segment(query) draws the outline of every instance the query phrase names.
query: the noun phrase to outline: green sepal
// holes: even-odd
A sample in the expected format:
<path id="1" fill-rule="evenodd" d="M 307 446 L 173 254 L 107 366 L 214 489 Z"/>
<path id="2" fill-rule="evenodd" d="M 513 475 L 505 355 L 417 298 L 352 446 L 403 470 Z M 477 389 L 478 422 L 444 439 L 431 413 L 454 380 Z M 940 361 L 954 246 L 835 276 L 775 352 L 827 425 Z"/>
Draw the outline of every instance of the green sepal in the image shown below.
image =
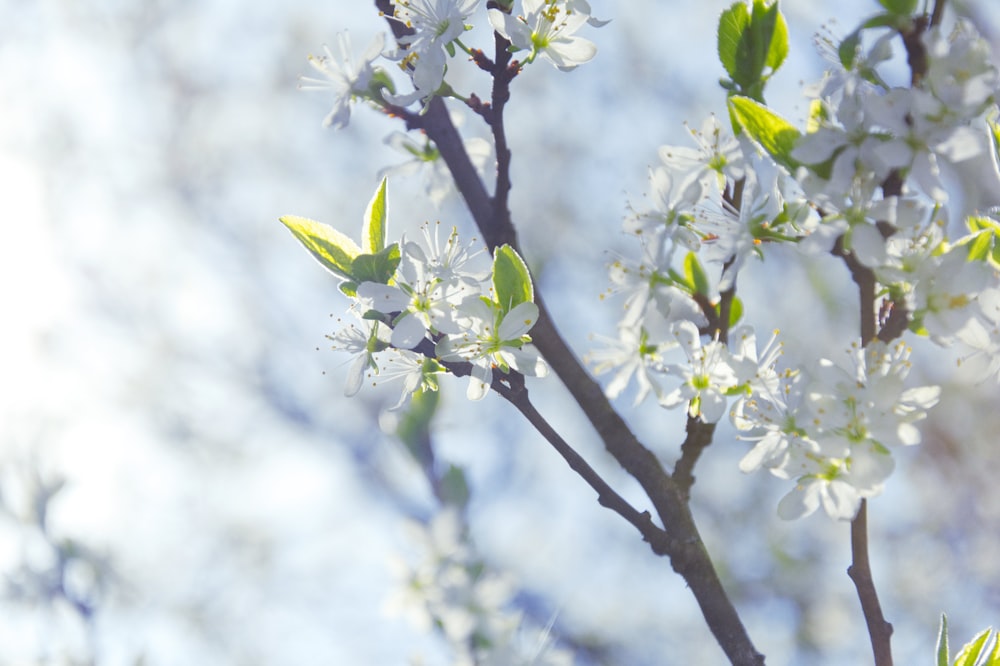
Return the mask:
<path id="1" fill-rule="evenodd" d="M 708 295 L 710 288 L 710 284 L 706 274 L 697 256 L 694 252 L 688 252 L 683 261 L 684 276 L 686 284 L 691 285 L 694 289 L 694 293 Z"/>
<path id="2" fill-rule="evenodd" d="M 762 104 L 748 97 L 735 95 L 729 98 L 729 107 L 732 115 L 740 128 L 748 134 L 750 138 L 758 144 L 778 163 L 792 171 L 801 164 L 790 156 L 801 134 L 797 128 Z"/>
<path id="3" fill-rule="evenodd" d="M 844 69 L 849 71 L 853 69 L 861 39 L 861 32 L 862 28 L 858 28 L 841 41 L 838 47 L 838 58 Z"/>
<path id="4" fill-rule="evenodd" d="M 365 282 L 376 282 L 382 284 L 388 284 L 395 272 L 401 258 L 400 249 L 398 243 L 394 243 L 375 254 L 362 254 L 354 259 L 351 266 L 351 274 L 352 280 L 358 283 Z"/>
<path id="5" fill-rule="evenodd" d="M 385 249 L 387 210 L 386 199 L 387 179 L 383 178 L 373 197 L 366 208 L 362 232 L 363 253 L 376 254 Z"/>
<path id="6" fill-rule="evenodd" d="M 494 299 L 500 308 L 502 316 L 521 303 L 533 301 L 533 285 L 527 266 L 523 260 L 510 245 L 506 244 L 496 248 L 494 252 L 493 275 Z"/>
<path id="7" fill-rule="evenodd" d="M 361 254 L 361 250 L 353 240 L 330 226 L 307 218 L 291 215 L 278 218 L 314 257 L 326 268 L 342 279 L 352 279 L 351 265 L 355 258 Z"/>
<path id="8" fill-rule="evenodd" d="M 696 293 L 696 286 L 688 277 L 679 273 L 672 268 L 668 268 L 667 274 L 670 281 L 668 284 L 671 284 L 691 294 Z"/>

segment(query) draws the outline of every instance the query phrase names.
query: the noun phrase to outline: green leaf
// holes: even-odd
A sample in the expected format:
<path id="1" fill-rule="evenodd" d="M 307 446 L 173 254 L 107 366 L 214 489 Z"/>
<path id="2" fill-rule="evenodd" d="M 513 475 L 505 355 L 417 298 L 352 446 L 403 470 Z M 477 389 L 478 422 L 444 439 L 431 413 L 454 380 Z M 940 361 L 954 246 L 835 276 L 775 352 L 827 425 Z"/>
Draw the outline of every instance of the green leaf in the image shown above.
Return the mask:
<path id="1" fill-rule="evenodd" d="M 383 178 L 373 197 L 369 203 L 365 212 L 362 234 L 363 251 L 369 254 L 375 254 L 385 249 L 387 209 L 386 202 L 386 178 Z"/>
<path id="2" fill-rule="evenodd" d="M 788 31 L 787 24 L 783 16 L 778 9 L 778 4 L 776 1 L 772 8 L 768 10 L 774 17 L 767 19 L 773 23 L 772 25 L 768 49 L 765 64 L 770 69 L 772 74 L 779 69 L 787 57 L 789 49 Z"/>
<path id="3" fill-rule="evenodd" d="M 439 403 L 439 393 L 432 391 L 418 391 L 413 394 L 409 404 L 398 421 L 396 428 L 396 435 L 416 461 L 428 472 L 433 472 L 434 459 L 430 441 L 430 428 Z"/>
<path id="4" fill-rule="evenodd" d="M 746 3 L 740 0 L 722 13 L 719 20 L 717 40 L 718 55 L 723 66 L 730 78 L 737 82 L 741 77 L 738 73 L 741 59 L 745 60 L 748 54 L 741 52 L 741 45 L 743 41 L 743 35 L 750 23 L 750 16 Z"/>
<path id="5" fill-rule="evenodd" d="M 326 268 L 342 279 L 352 279 L 351 266 L 354 259 L 361 254 L 361 250 L 354 241 L 332 227 L 307 218 L 296 216 L 284 216 L 279 219 L 314 257 Z"/>
<path id="6" fill-rule="evenodd" d="M 524 261 L 510 245 L 505 244 L 496 248 L 494 252 L 493 273 L 494 298 L 500 307 L 502 316 L 519 304 L 533 301 L 533 287 L 529 271 Z"/>
<path id="7" fill-rule="evenodd" d="M 918 0 L 878 0 L 880 5 L 893 14 L 900 16 L 911 16 L 917 8 Z"/>
<path id="8" fill-rule="evenodd" d="M 706 274 L 698 259 L 697 255 L 693 252 L 688 252 L 683 262 L 685 281 L 689 284 L 693 285 L 696 293 L 707 295 L 710 289 L 710 285 Z"/>
<path id="9" fill-rule="evenodd" d="M 995 637 L 993 644 L 993 647 L 982 666 L 1000 666 L 1000 632 Z"/>
<path id="10" fill-rule="evenodd" d="M 731 302 L 729 327 L 731 328 L 735 327 L 742 318 L 744 313 L 744 307 L 741 299 L 734 297 Z"/>
<path id="11" fill-rule="evenodd" d="M 801 134 L 797 128 L 762 104 L 748 97 L 736 95 L 730 97 L 729 104 L 731 113 L 741 128 L 777 162 L 792 170 L 799 166 L 798 162 L 791 157 L 791 153 Z"/>
<path id="12" fill-rule="evenodd" d="M 466 506 L 470 497 L 469 487 L 463 469 L 454 465 L 450 465 L 447 471 L 440 480 L 440 492 L 442 502 L 448 505 L 462 508 Z"/>
<path id="13" fill-rule="evenodd" d="M 994 248 L 993 235 L 990 231 L 984 231 L 976 234 L 971 241 L 967 244 L 968 256 L 968 261 L 984 261 L 991 257 Z"/>
<path id="14" fill-rule="evenodd" d="M 946 615 L 942 613 L 937 643 L 936 653 L 937 657 L 937 666 L 949 666 L 949 652 L 948 641 L 947 620 Z"/>
<path id="15" fill-rule="evenodd" d="M 400 251 L 398 243 L 394 244 L 375 254 L 362 254 L 354 259 L 351 266 L 351 274 L 353 281 L 358 283 L 365 282 L 376 282 L 382 284 L 388 284 L 393 275 L 400 261 Z"/>
<path id="16" fill-rule="evenodd" d="M 953 666 L 977 666 L 980 662 L 980 658 L 986 655 L 985 644 L 992 634 L 992 630 L 988 628 L 975 636 L 972 641 L 965 645 L 956 656 Z"/>

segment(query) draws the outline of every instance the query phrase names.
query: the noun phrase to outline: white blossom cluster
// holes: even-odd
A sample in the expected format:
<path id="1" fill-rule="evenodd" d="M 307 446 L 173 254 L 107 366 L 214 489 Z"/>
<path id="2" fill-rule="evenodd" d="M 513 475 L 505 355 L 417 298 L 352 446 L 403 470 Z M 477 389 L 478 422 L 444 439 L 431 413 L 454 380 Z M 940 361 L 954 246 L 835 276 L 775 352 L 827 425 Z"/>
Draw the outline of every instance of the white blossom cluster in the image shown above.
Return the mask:
<path id="1" fill-rule="evenodd" d="M 359 59 L 354 58 L 349 34 L 337 34 L 337 55 L 324 46 L 324 56 L 309 56 L 308 62 L 321 77 L 300 77 L 300 90 L 333 91 L 333 107 L 323 122 L 324 127 L 343 128 L 348 126 L 352 104 L 361 99 L 379 107 L 389 105 L 406 108 L 416 104 L 423 109 L 434 96 L 446 96 L 468 101 L 446 81 L 449 65 L 458 54 L 468 57 L 474 50 L 461 39 L 473 28 L 473 19 L 483 6 L 480 0 L 396 0 L 392 19 L 413 33 L 400 39 L 395 47 L 387 47 L 385 34 L 377 34 Z M 594 43 L 576 34 L 585 25 L 600 27 L 607 23 L 591 16 L 591 9 L 586 0 L 522 0 L 520 12 L 490 9 L 474 23 L 496 31 L 510 41 L 512 50 L 522 66 L 529 65 L 540 56 L 561 70 L 568 71 L 594 58 L 597 49 Z M 390 169 L 396 173 L 413 174 L 424 171 L 428 195 L 437 206 L 451 190 L 451 177 L 433 144 L 426 139 L 421 143 L 395 131 L 386 138 L 386 143 L 408 157 L 406 162 Z M 485 173 L 491 158 L 491 148 L 482 138 L 472 137 L 464 142 L 476 168 Z M 398 92 L 389 71 L 398 71 L 413 90 Z"/>
<path id="2" fill-rule="evenodd" d="M 411 523 L 412 542 L 420 544 L 423 557 L 415 566 L 401 559 L 394 562 L 400 582 L 396 595 L 387 602 L 389 612 L 407 615 L 413 622 L 429 631 L 437 627 L 451 646 L 455 666 L 567 666 L 574 662 L 571 653 L 554 645 L 548 631 L 534 627 L 511 606 L 518 589 L 511 577 L 492 570 L 479 559 L 464 530 L 464 526 L 457 508 L 448 508 L 437 514 L 429 524 Z"/>
<path id="3" fill-rule="evenodd" d="M 987 45 L 968 23 L 959 22 L 949 34 L 935 27 L 922 37 L 928 60 L 926 75 L 911 87 L 889 87 L 878 74 L 878 66 L 892 58 L 891 33 L 856 53 L 849 67 L 837 63 L 810 92 L 813 100 L 810 128 L 786 155 L 746 131 L 733 138 L 713 115 L 693 135 L 698 148 L 664 146 L 659 152 L 662 164 L 650 170 L 650 203 L 627 217 L 623 228 L 641 242 L 641 260 L 613 262 L 610 271 L 612 289 L 625 299 L 617 338 L 589 355 L 596 373 L 613 372 L 605 392 L 614 399 L 634 381 L 636 404 L 653 394 L 664 407 L 686 406 L 690 416 L 715 424 L 727 413 L 744 438 L 757 443 L 740 466 L 746 472 L 763 467 L 797 483 L 778 508 L 785 519 L 808 515 L 821 505 L 832 518 L 852 519 L 862 499 L 879 493 L 893 468 L 891 448 L 920 442 L 914 425 L 939 398 L 936 387 L 904 388 L 910 350 L 901 342 L 891 348 L 878 341 L 851 342 L 849 364 L 820 359 L 780 373 L 775 367 L 782 347 L 773 340 L 759 352 L 752 329 L 730 330 L 727 343 L 720 340 L 708 318 L 750 257 L 764 258 L 768 248 L 780 242 L 810 256 L 834 250 L 851 253 L 861 265 L 872 270 L 885 305 L 905 310 L 909 331 L 943 346 L 963 345 L 983 378 L 1000 376 L 1000 280 L 993 246 L 1000 238 L 1000 171 L 997 166 L 996 111 L 1000 79 Z M 707 284 L 701 261 L 718 266 L 717 279 Z M 898 179 L 898 190 L 886 184 Z"/>
<path id="4" fill-rule="evenodd" d="M 512 370 L 528 376 L 546 376 L 547 368 L 527 334 L 538 318 L 538 308 L 532 301 L 522 302 L 509 309 L 492 299 L 491 269 L 486 253 L 474 249 L 474 243 L 461 244 L 454 228 L 443 241 L 437 225 L 432 232 L 427 224 L 423 228 L 423 244 L 403 238 L 400 243 L 400 262 L 388 284 L 366 281 L 357 285 L 355 301 L 350 310 L 358 318 L 330 337 L 334 348 L 354 355 L 345 390 L 346 396 L 353 396 L 360 390 L 365 377 L 402 381 L 401 396 L 392 409 L 404 407 L 415 390 L 437 390 L 435 375 L 446 370 L 439 362 L 470 362 L 471 372 L 467 395 L 470 400 L 482 399 L 489 390 L 495 370 L 505 373 Z M 431 351 L 413 351 L 425 341 Z"/>

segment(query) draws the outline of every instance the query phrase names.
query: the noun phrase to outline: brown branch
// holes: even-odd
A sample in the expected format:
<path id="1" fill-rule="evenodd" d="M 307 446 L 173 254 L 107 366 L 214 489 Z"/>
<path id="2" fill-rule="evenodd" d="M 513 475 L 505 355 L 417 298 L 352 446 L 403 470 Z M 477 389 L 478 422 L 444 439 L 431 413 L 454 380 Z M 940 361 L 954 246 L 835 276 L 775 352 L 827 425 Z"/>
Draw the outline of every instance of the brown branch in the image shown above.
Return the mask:
<path id="1" fill-rule="evenodd" d="M 572 446 L 567 443 L 536 409 L 531 402 L 522 376 L 516 373 L 511 373 L 493 382 L 492 389 L 513 405 L 552 446 L 574 471 L 597 492 L 599 504 L 617 513 L 638 529 L 653 551 L 659 555 L 665 555 L 672 551 L 670 539 L 666 531 L 654 524 L 648 511 L 640 512 L 629 503 L 608 484 L 586 461 Z"/>
<path id="2" fill-rule="evenodd" d="M 674 468 L 672 476 L 685 501 L 689 501 L 691 488 L 695 481 L 693 470 L 703 451 L 711 444 L 717 424 L 706 423 L 699 418 L 689 417 L 687 418 L 686 431 L 687 435 L 681 447 L 681 456 Z"/>
<path id="3" fill-rule="evenodd" d="M 859 510 L 851 525 L 851 541 L 852 563 L 847 572 L 855 585 L 867 626 L 876 666 L 892 666 L 891 642 L 892 626 L 885 619 L 882 613 L 869 562 L 867 523 L 867 501 L 862 500 Z M 833 254 L 842 257 L 858 287 L 860 310 L 860 326 L 862 345 L 866 346 L 878 337 L 875 303 L 876 279 L 873 271 L 858 260 L 851 251 L 845 250 L 842 237 L 836 241 Z"/>
<path id="4" fill-rule="evenodd" d="M 867 508 L 866 500 L 862 500 L 858 513 L 851 525 L 852 563 L 847 572 L 856 586 L 871 641 L 876 666 L 892 666 L 891 637 L 894 628 L 884 618 L 872 576 L 868 553 Z"/>
<path id="5" fill-rule="evenodd" d="M 570 392 L 603 441 L 606 449 L 640 485 L 651 501 L 667 534 L 671 565 L 689 585 L 716 640 L 732 664 L 758 666 L 764 663 L 764 657 L 756 650 L 723 587 L 698 531 L 682 492 L 654 454 L 641 444 L 609 402 L 600 386 L 583 367 L 557 330 L 541 295 L 536 290 L 535 301 L 539 308 L 539 317 L 531 333 L 533 341 L 553 370 Z M 521 253 L 506 204 L 507 191 L 500 188 L 509 176 L 498 176 L 497 199 L 490 197 L 478 176 L 441 99 L 434 98 L 423 115 L 413 118 L 411 127 L 422 129 L 435 144 L 453 176 L 457 187 L 490 250 L 506 242 Z M 503 102 L 498 109 L 494 99 L 493 123 L 502 123 Z M 386 13 L 387 0 L 376 0 L 376 5 Z"/>

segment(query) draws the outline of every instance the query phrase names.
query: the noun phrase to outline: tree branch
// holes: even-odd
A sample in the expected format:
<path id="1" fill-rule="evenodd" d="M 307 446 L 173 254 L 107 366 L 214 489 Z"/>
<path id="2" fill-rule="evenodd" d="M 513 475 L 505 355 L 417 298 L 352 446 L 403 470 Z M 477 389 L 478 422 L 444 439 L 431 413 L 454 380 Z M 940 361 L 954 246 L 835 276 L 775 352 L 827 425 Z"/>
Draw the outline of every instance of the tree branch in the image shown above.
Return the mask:
<path id="1" fill-rule="evenodd" d="M 552 446 L 564 459 L 572 470 L 585 480 L 598 494 L 598 503 L 616 512 L 637 528 L 654 552 L 660 555 L 669 554 L 672 549 L 669 536 L 666 531 L 654 524 L 648 511 L 639 512 L 621 496 L 593 469 L 579 453 L 568 444 L 534 407 L 530 400 L 522 375 L 511 373 L 493 383 L 492 389 L 513 405 Z"/>
<path id="2" fill-rule="evenodd" d="M 856 586 L 871 641 L 876 666 L 892 666 L 891 637 L 894 628 L 883 616 L 873 579 L 868 555 L 867 506 L 866 500 L 862 500 L 859 511 L 851 525 L 852 563 L 847 572 Z"/>
<path id="3" fill-rule="evenodd" d="M 867 523 L 867 502 L 863 498 L 859 510 L 851 525 L 851 542 L 852 562 L 847 573 L 854 583 L 859 597 L 872 646 L 876 666 L 892 666 L 891 639 L 892 627 L 885 619 L 882 613 L 869 562 Z M 842 236 L 836 242 L 833 253 L 842 257 L 858 287 L 860 308 L 860 326 L 862 345 L 866 346 L 878 337 L 875 301 L 876 279 L 873 271 L 858 260 L 852 252 L 844 249 Z"/>
<path id="4" fill-rule="evenodd" d="M 540 315 L 531 333 L 533 342 L 576 401 L 601 438 L 608 452 L 637 480 L 652 503 L 669 537 L 669 555 L 672 567 L 689 585 L 714 636 L 732 664 L 758 666 L 764 663 L 764 657 L 756 650 L 718 577 L 681 490 L 653 453 L 639 442 L 620 415 L 613 409 L 599 385 L 584 368 L 558 332 L 541 295 L 535 292 Z M 498 176 L 498 199 L 490 198 L 479 178 L 441 99 L 433 98 L 423 115 L 408 117 L 408 127 L 422 129 L 434 141 L 490 250 L 506 242 L 522 254 L 506 204 L 506 192 L 499 187 L 509 176 Z M 494 100 L 493 123 L 502 123 L 503 99 L 498 109 Z M 384 14 L 391 15 L 391 4 L 386 0 L 374 0 Z"/>

